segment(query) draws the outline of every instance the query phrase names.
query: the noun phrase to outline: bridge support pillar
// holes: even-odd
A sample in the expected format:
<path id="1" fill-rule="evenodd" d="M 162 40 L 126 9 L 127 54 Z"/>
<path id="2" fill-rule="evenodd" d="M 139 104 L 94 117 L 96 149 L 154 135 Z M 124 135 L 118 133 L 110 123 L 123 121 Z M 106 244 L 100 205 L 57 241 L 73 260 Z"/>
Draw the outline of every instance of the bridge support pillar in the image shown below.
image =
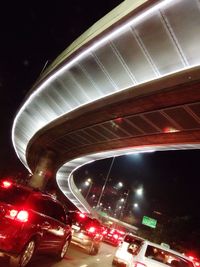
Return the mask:
<path id="1" fill-rule="evenodd" d="M 50 151 L 46 151 L 39 159 L 35 169 L 34 173 L 29 182 L 29 186 L 43 190 L 46 186 L 49 179 L 54 179 L 54 173 L 55 175 L 54 168 L 54 159 L 55 155 L 54 152 Z"/>

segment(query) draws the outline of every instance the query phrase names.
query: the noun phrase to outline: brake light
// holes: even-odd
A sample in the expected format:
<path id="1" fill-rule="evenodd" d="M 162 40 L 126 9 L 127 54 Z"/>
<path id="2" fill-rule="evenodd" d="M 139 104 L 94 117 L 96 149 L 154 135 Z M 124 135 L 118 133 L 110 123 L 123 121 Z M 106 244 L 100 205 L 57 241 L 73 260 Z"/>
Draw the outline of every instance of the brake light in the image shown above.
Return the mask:
<path id="1" fill-rule="evenodd" d="M 135 262 L 135 263 L 134 267 L 146 267 L 146 265 L 140 262 Z"/>
<path id="2" fill-rule="evenodd" d="M 21 222 L 27 222 L 29 217 L 29 213 L 27 211 L 23 210 L 18 211 L 13 209 L 11 210 L 9 210 L 5 216 L 5 217 Z"/>
<path id="3" fill-rule="evenodd" d="M 90 227 L 88 230 L 89 233 L 95 233 L 96 228 L 94 227 Z"/>
<path id="4" fill-rule="evenodd" d="M 195 256 L 189 255 L 187 256 L 191 259 L 189 260 L 192 260 L 195 266 L 198 267 L 200 266 L 200 262 L 199 261 Z"/>
<path id="5" fill-rule="evenodd" d="M 105 230 L 101 233 L 104 235 L 108 234 L 107 233 L 107 231 Z"/>
<path id="6" fill-rule="evenodd" d="M 125 232 L 121 231 L 119 232 L 121 235 L 125 235 Z"/>
<path id="7" fill-rule="evenodd" d="M 8 212 L 8 216 L 6 217 L 11 217 L 9 218 L 14 219 L 16 216 L 18 212 L 16 211 L 18 210 L 11 210 L 9 211 Z"/>
<path id="8" fill-rule="evenodd" d="M 116 239 L 118 239 L 119 236 L 116 234 L 115 234 L 112 236 Z"/>
<path id="9" fill-rule="evenodd" d="M 10 187 L 11 187 L 12 183 L 9 181 L 6 180 L 2 181 L 2 187 L 6 189 Z"/>
<path id="10" fill-rule="evenodd" d="M 192 260 L 194 260 L 194 257 L 190 255 L 188 257 Z"/>
<path id="11" fill-rule="evenodd" d="M 19 211 L 16 217 L 16 219 L 22 222 L 27 222 L 29 217 L 29 213 L 27 211 L 23 210 Z"/>
<path id="12" fill-rule="evenodd" d="M 81 213 L 79 213 L 79 217 L 81 218 L 85 218 L 86 217 L 85 214 Z"/>

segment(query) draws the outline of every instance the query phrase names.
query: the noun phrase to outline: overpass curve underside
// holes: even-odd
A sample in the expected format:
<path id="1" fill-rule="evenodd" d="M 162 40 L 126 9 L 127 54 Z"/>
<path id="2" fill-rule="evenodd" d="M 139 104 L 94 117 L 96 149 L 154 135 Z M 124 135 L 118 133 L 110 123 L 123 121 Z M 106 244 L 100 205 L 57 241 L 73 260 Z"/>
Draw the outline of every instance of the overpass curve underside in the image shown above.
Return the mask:
<path id="1" fill-rule="evenodd" d="M 78 191 L 73 182 L 73 171 L 81 165 L 102 158 L 120 155 L 137 151 L 199 148 L 200 142 L 200 53 L 199 45 L 200 41 L 200 6 L 197 0 L 136 1 L 139 6 L 131 5 L 131 1 L 127 0 L 96 24 L 87 32 L 71 45 L 38 80 L 16 116 L 13 127 L 12 137 L 16 152 L 23 163 L 33 172 L 43 151 L 52 151 L 56 156 L 55 169 L 57 173 L 57 182 L 60 188 L 71 201 L 82 210 L 89 210 L 89 207 Z"/>

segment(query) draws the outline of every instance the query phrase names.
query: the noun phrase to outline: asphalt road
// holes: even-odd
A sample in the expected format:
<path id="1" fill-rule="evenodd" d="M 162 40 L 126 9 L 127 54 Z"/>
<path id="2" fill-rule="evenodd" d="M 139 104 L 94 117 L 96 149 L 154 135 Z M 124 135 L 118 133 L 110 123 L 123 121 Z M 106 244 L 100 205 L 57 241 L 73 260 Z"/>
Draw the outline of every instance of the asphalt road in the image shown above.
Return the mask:
<path id="1" fill-rule="evenodd" d="M 58 262 L 56 262 L 54 257 L 52 256 L 44 256 L 46 255 L 40 256 L 36 256 L 35 258 L 29 266 L 30 267 L 96 267 L 100 266 L 107 267 L 111 267 L 112 265 L 112 261 L 114 253 L 116 249 L 116 248 L 110 245 L 104 243 L 103 242 L 99 252 L 97 256 L 91 256 L 86 253 L 83 249 L 79 248 L 72 244 L 71 244 L 66 256 L 62 261 Z M 0 267 L 8 267 L 8 263 L 0 260 Z"/>

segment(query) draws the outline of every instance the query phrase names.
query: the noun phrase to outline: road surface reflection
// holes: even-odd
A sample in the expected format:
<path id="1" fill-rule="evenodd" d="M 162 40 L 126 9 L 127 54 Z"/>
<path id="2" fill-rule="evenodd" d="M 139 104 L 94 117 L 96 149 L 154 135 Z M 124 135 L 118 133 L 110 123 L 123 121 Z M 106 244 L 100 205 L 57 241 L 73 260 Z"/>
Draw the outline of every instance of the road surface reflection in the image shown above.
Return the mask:
<path id="1" fill-rule="evenodd" d="M 112 266 L 112 262 L 114 251 L 115 253 L 116 248 L 102 242 L 102 246 L 97 256 L 91 256 L 87 254 L 84 250 L 77 247 L 72 244 L 71 244 L 66 257 L 61 261 L 60 262 L 56 262 L 55 258 L 52 256 L 46 255 L 36 256 L 32 263 L 27 266 L 32 267 L 39 267 L 37 266 L 44 267 L 89 267 L 99 266 L 103 267 Z M 8 266 L 2 259 L 0 262 L 0 267 L 3 267 Z"/>

